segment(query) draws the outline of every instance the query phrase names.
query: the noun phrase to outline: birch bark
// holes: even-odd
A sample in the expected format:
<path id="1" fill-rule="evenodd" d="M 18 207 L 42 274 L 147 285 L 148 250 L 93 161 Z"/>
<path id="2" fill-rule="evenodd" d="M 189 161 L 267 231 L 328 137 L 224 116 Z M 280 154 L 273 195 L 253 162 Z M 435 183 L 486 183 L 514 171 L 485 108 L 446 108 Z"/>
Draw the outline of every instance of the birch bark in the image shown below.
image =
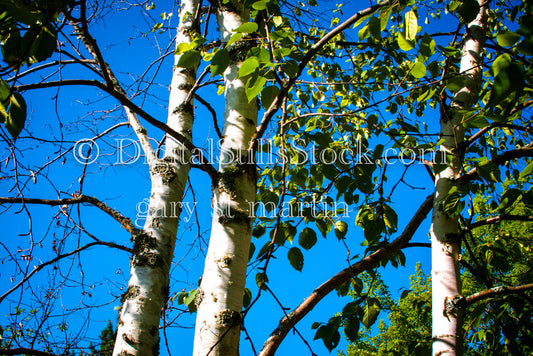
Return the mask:
<path id="1" fill-rule="evenodd" d="M 223 137 L 219 162 L 219 179 L 213 190 L 213 215 L 211 235 L 202 280 L 197 295 L 198 310 L 193 354 L 197 356 L 216 355 L 232 356 L 239 354 L 239 343 L 242 305 L 252 227 L 252 214 L 250 203 L 254 203 L 256 192 L 256 171 L 254 157 L 248 150 L 249 144 L 256 129 L 258 105 L 255 99 L 248 101 L 245 91 L 245 85 L 248 77 L 238 77 L 238 71 L 250 46 L 250 39 L 242 39 L 229 47 L 231 62 L 224 74 L 225 88 L 225 103 Z M 249 15 L 241 2 L 232 1 L 224 4 L 218 3 L 217 18 L 223 44 L 227 42 L 232 34 L 232 30 L 249 21 Z"/>
<path id="2" fill-rule="evenodd" d="M 459 228 L 458 218 L 447 215 L 443 210 L 443 203 L 450 190 L 457 184 L 453 181 L 460 176 L 463 155 L 462 146 L 465 131 L 460 110 L 471 107 L 474 103 L 480 90 L 485 36 L 485 25 L 487 10 L 487 3 L 479 0 L 480 10 L 475 20 L 469 23 L 463 40 L 460 72 L 465 80 L 465 86 L 453 95 L 449 110 L 442 110 L 441 123 L 441 136 L 444 140 L 441 149 L 450 154 L 452 158 L 446 169 L 436 175 L 435 184 L 435 195 L 432 222 L 430 231 L 432 246 L 432 295 L 433 355 L 462 355 L 462 309 L 454 307 L 454 302 L 457 298 L 461 298 L 461 284 L 458 258 L 460 253 Z"/>
<path id="3" fill-rule="evenodd" d="M 142 232 L 133 237 L 134 245 L 128 288 L 122 299 L 122 305 L 113 355 L 159 355 L 159 323 L 168 296 L 169 286 L 169 271 L 172 261 L 179 218 L 181 211 L 181 203 L 190 167 L 190 152 L 180 143 L 167 135 L 164 156 L 161 160 L 153 155 L 153 159 L 148 159 L 152 187 L 147 217 Z M 195 81 L 196 68 L 182 68 L 174 66 L 170 92 L 167 125 L 191 141 L 193 114 L 192 101 L 186 102 L 186 98 Z M 199 0 L 183 0 L 180 6 L 180 23 L 177 30 L 176 44 L 193 41 L 191 36 L 195 29 Z M 139 136 L 145 136 L 145 128 L 133 126 Z M 149 144 L 143 146 L 145 153 L 149 158 L 147 151 L 152 149 Z M 174 61 L 178 63 L 180 56 L 176 54 Z"/>

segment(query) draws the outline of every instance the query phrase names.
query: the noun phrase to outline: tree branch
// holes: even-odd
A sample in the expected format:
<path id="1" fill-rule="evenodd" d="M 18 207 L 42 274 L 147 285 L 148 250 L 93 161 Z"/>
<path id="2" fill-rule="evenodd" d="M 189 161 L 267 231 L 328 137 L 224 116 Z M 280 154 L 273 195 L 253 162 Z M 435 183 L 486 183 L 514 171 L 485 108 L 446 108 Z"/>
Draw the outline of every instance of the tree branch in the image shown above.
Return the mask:
<path id="1" fill-rule="evenodd" d="M 533 222 L 533 216 L 511 215 L 503 214 L 505 215 L 501 215 L 481 220 L 467 226 L 463 229 L 462 234 L 466 234 L 467 232 L 472 230 L 475 228 L 482 226 L 495 224 L 499 223 L 503 221 L 518 221 Z"/>
<path id="2" fill-rule="evenodd" d="M 160 129 L 183 144 L 200 163 L 200 168 L 204 171 L 214 180 L 218 180 L 218 172 L 209 162 L 204 156 L 202 151 L 183 135 L 174 130 L 164 123 L 156 119 L 135 104 L 128 98 L 114 89 L 109 87 L 104 83 L 97 80 L 74 79 L 72 80 L 65 80 L 36 83 L 21 85 L 13 87 L 14 90 L 19 91 L 47 88 L 70 85 L 77 85 L 94 86 L 111 95 L 123 105 L 155 127 Z"/>
<path id="3" fill-rule="evenodd" d="M 14 286 L 0 297 L 0 303 L 10 294 L 20 287 L 34 275 L 45 267 L 54 263 L 55 263 L 64 258 L 71 256 L 89 248 L 96 245 L 102 245 L 123 250 L 132 253 L 133 251 L 127 247 L 116 244 L 111 242 L 102 241 L 94 241 L 87 244 L 72 251 L 58 256 L 54 258 L 35 267 L 29 274 L 25 275 L 23 279 Z"/>
<path id="4" fill-rule="evenodd" d="M 273 356 L 279 346 L 293 326 L 309 313 L 325 296 L 342 284 L 362 272 L 376 267 L 381 261 L 405 247 L 412 237 L 433 206 L 433 195 L 426 198 L 417 211 L 400 236 L 388 245 L 374 252 L 353 265 L 341 271 L 314 290 L 298 307 L 287 315 L 291 317 L 283 317 L 277 327 L 264 344 L 259 356 Z"/>
<path id="5" fill-rule="evenodd" d="M 250 150 L 256 150 L 258 143 L 258 139 L 262 137 L 275 113 L 280 108 L 283 101 L 289 90 L 300 76 L 307 65 L 318 52 L 323 47 L 336 36 L 363 17 L 370 15 L 377 11 L 381 8 L 390 4 L 392 1 L 386 0 L 378 4 L 373 5 L 356 13 L 344 22 L 340 24 L 324 36 L 309 49 L 301 61 L 299 65 L 297 74 L 288 80 L 283 81 L 284 84 L 281 86 L 280 91 L 269 107 L 265 112 L 256 132 L 252 137 Z"/>
<path id="6" fill-rule="evenodd" d="M 115 220 L 120 223 L 123 228 L 133 235 L 141 233 L 141 231 L 134 226 L 129 218 L 125 217 L 121 214 L 96 198 L 85 195 L 79 195 L 75 197 L 53 200 L 46 199 L 28 198 L 0 197 L 0 204 L 10 203 L 11 204 L 37 204 L 53 206 L 64 205 L 79 204 L 88 203 L 98 208 L 110 216 Z"/>
<path id="7" fill-rule="evenodd" d="M 492 158 L 488 162 L 498 165 L 498 166 L 504 164 L 504 163 L 517 158 L 529 157 L 533 157 L 533 141 L 526 146 L 504 152 Z M 458 184 L 462 185 L 467 183 L 479 177 L 478 171 L 478 167 L 474 167 L 474 168 L 467 172 L 457 179 Z"/>
<path id="8" fill-rule="evenodd" d="M 479 301 L 503 295 L 522 294 L 528 291 L 533 290 L 533 283 L 528 284 L 517 286 L 502 286 L 490 288 L 476 293 L 466 297 L 461 297 L 453 301 L 454 305 L 461 308 L 465 308 Z"/>

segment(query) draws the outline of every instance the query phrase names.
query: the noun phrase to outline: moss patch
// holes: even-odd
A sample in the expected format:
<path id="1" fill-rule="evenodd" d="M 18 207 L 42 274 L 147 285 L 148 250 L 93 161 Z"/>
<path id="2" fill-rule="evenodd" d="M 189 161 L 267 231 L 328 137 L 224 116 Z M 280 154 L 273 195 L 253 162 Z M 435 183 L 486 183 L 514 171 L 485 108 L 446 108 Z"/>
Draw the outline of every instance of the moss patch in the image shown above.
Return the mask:
<path id="1" fill-rule="evenodd" d="M 219 224 L 226 225 L 231 223 L 242 224 L 246 224 L 250 225 L 252 219 L 247 212 L 241 209 L 229 207 L 229 208 L 222 209 L 222 213 L 218 220 Z"/>
<path id="2" fill-rule="evenodd" d="M 153 250 L 156 248 L 157 243 L 156 239 L 144 233 L 141 233 L 134 237 L 133 255 L 132 260 L 132 265 L 137 266 L 148 266 L 155 267 L 163 265 L 163 260 L 159 253 Z"/>
<path id="3" fill-rule="evenodd" d="M 224 327 L 231 327 L 240 325 L 241 321 L 241 315 L 239 312 L 228 309 L 224 310 L 222 310 L 219 314 L 214 317 L 217 319 L 218 324 Z"/>
<path id="4" fill-rule="evenodd" d="M 121 303 L 123 303 L 127 300 L 134 299 L 140 294 L 140 287 L 135 285 L 133 286 L 129 286 L 126 292 L 122 295 L 121 299 Z"/>
<path id="5" fill-rule="evenodd" d="M 236 178 L 242 176 L 245 172 L 244 168 L 240 165 L 232 164 L 225 167 L 223 171 L 220 174 L 219 184 L 218 185 L 220 190 L 224 191 L 231 195 L 231 196 L 235 196 L 236 192 Z"/>
<path id="6" fill-rule="evenodd" d="M 176 177 L 177 176 L 175 168 L 169 163 L 165 160 L 161 160 L 157 163 L 156 163 L 152 169 L 152 173 L 160 175 L 164 184 L 167 184 L 173 181 Z"/>

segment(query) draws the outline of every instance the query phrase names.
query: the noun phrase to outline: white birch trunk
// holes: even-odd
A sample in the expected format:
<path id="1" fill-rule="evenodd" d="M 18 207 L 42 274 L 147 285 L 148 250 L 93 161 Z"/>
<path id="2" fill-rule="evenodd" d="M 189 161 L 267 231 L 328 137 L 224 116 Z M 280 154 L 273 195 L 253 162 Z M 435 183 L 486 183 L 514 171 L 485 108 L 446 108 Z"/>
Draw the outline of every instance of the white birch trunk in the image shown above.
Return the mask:
<path id="1" fill-rule="evenodd" d="M 215 355 L 238 356 L 242 306 L 253 218 L 249 203 L 254 202 L 256 193 L 256 177 L 254 157 L 248 155 L 249 143 L 256 129 L 258 104 L 255 99 L 249 103 L 245 93 L 245 84 L 248 78 L 237 78 L 239 68 L 249 48 L 245 41 L 237 41 L 230 50 L 231 62 L 224 74 L 225 84 L 225 104 L 223 138 L 219 166 L 219 180 L 213 190 L 213 215 L 211 236 L 205 263 L 204 272 L 197 296 L 198 310 L 193 355 L 198 356 Z M 248 15 L 242 8 L 243 4 L 233 1 L 217 10 L 217 17 L 223 43 L 228 41 L 233 29 L 248 21 Z"/>
<path id="2" fill-rule="evenodd" d="M 461 355 L 463 338 L 462 323 L 462 310 L 455 307 L 453 302 L 461 296 L 461 284 L 458 258 L 460 253 L 459 226 L 457 218 L 448 216 L 442 209 L 442 204 L 448 193 L 454 185 L 454 179 L 460 175 L 463 154 L 461 151 L 465 133 L 459 109 L 472 107 L 481 88 L 481 80 L 484 40 L 484 23 L 486 19 L 486 8 L 483 4 L 476 19 L 468 24 L 468 29 L 463 39 L 462 52 L 460 67 L 461 75 L 466 79 L 465 86 L 454 95 L 449 110 L 444 109 L 441 119 L 441 135 L 444 139 L 441 149 L 452 154 L 453 158 L 445 170 L 437 174 L 435 182 L 435 195 L 431 229 L 430 231 L 432 246 L 432 297 L 433 355 Z M 481 6 L 482 0 L 478 0 Z"/>
<path id="3" fill-rule="evenodd" d="M 146 356 L 159 354 L 159 323 L 168 296 L 169 286 L 169 271 L 173 257 L 175 242 L 181 207 L 181 203 L 190 167 L 189 162 L 190 154 L 181 143 L 167 136 L 164 158 L 149 160 L 150 172 L 152 186 L 148 213 L 142 233 L 134 237 L 134 246 L 128 288 L 122 299 L 117 335 L 113 355 L 133 355 Z M 167 125 L 190 140 L 193 120 L 193 109 L 192 102 L 184 102 L 195 81 L 195 69 L 187 69 L 175 67 L 171 83 Z M 200 0 L 183 0 L 180 12 L 180 23 L 175 44 L 190 42 L 194 24 L 194 19 Z M 175 64 L 179 60 L 179 56 L 175 56 Z"/>

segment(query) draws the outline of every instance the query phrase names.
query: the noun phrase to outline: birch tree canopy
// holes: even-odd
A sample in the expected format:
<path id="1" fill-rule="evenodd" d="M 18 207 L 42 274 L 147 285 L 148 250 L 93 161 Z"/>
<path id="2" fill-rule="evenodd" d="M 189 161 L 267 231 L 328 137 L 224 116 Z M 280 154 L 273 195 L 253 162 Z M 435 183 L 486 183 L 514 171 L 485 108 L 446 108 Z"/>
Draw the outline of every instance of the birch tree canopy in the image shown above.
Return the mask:
<path id="1" fill-rule="evenodd" d="M 532 302 L 531 265 L 532 181 L 533 3 L 529 0 L 377 0 L 341 3 L 325 0 L 185 0 L 177 1 L 113 0 L 0 0 L 0 219 L 0 353 L 40 355 L 259 355 L 310 354 L 427 354 L 500 353 L 518 355 L 530 353 Z"/>

